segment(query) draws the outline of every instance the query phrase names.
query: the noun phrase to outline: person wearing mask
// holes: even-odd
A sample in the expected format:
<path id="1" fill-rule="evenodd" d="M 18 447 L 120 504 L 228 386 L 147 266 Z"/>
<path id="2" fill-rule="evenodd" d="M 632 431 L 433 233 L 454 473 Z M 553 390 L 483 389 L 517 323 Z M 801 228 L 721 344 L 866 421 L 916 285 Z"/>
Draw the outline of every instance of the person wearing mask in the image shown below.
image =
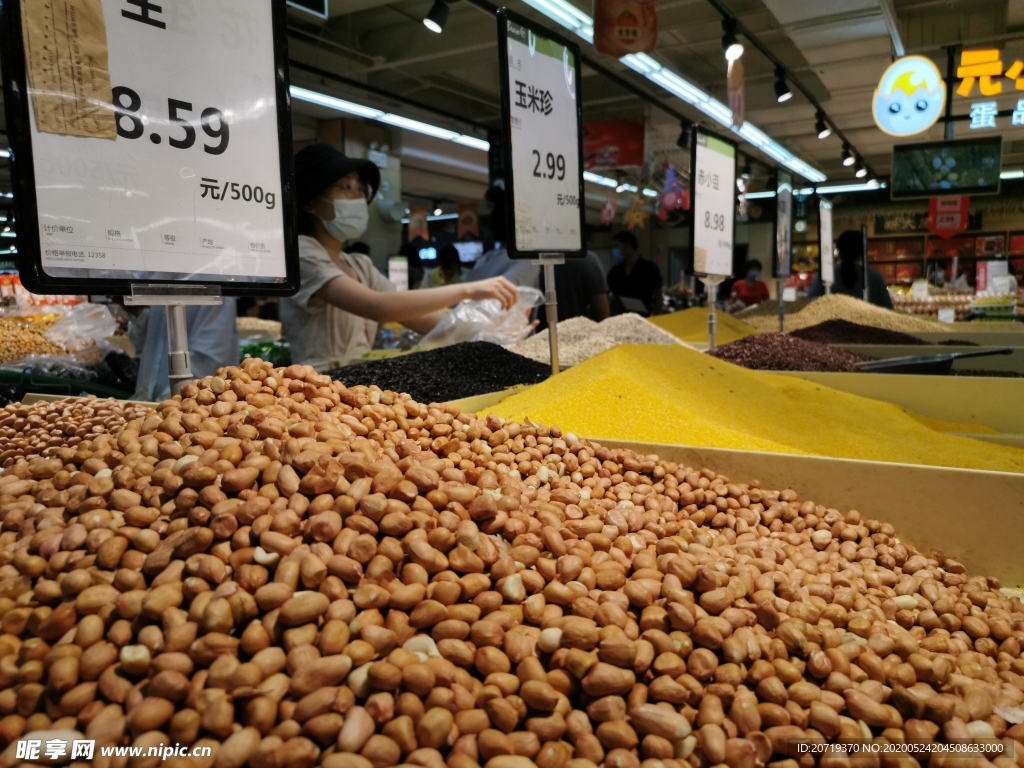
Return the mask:
<path id="1" fill-rule="evenodd" d="M 608 295 L 608 287 L 600 260 L 595 253 L 588 250 L 584 258 L 567 258 L 564 264 L 555 266 L 555 280 L 558 305 L 558 320 L 561 321 L 575 317 L 584 316 L 599 322 L 609 317 L 611 313 Z M 542 320 L 546 320 L 546 316 L 542 311 L 541 316 Z"/>
<path id="2" fill-rule="evenodd" d="M 281 300 L 282 326 L 296 364 L 308 364 L 321 371 L 343 365 L 371 350 L 380 322 L 399 322 L 419 333 L 428 333 L 442 317 L 442 310 L 463 300 L 498 299 L 507 311 L 518 299 L 518 288 L 502 277 L 411 292 L 395 292 L 394 287 L 365 256 L 346 253 L 344 243 L 357 239 L 367 230 L 369 204 L 380 185 L 380 172 L 372 162 L 348 157 L 329 144 L 315 144 L 302 149 L 295 157 L 296 198 L 298 209 L 300 288 L 295 295 Z"/>
<path id="3" fill-rule="evenodd" d="M 836 239 L 837 267 L 832 292 L 845 294 L 863 300 L 864 280 L 864 250 L 862 233 L 855 230 L 847 230 Z M 891 310 L 893 306 L 884 276 L 879 271 L 868 267 L 868 301 L 872 304 Z M 808 298 L 815 298 L 824 295 L 824 287 L 819 274 L 808 293 Z"/>
<path id="4" fill-rule="evenodd" d="M 483 254 L 465 276 L 466 281 L 477 280 L 502 276 L 518 286 L 526 286 L 538 288 L 540 284 L 540 267 L 529 260 L 514 260 L 509 257 L 507 250 L 504 246 L 507 242 L 506 238 L 512 236 L 507 230 L 505 191 L 496 185 L 487 191 L 484 202 L 491 207 L 490 224 L 493 240 L 500 244 Z"/>
<path id="5" fill-rule="evenodd" d="M 398 252 L 399 256 L 406 258 L 408 271 L 408 286 L 411 291 L 420 288 L 424 278 L 425 268 L 419 254 L 422 246 L 417 243 L 406 242 L 401 245 Z M 425 241 L 420 240 L 419 242 L 425 243 Z"/>
<path id="6" fill-rule="evenodd" d="M 428 272 L 423 278 L 421 288 L 428 288 L 455 284 L 460 282 L 462 277 L 462 268 L 459 253 L 455 246 L 449 243 L 441 247 L 438 257 L 438 266 Z"/>
<path id="7" fill-rule="evenodd" d="M 619 299 L 628 298 L 641 301 L 646 309 L 645 315 L 649 316 L 659 310 L 662 305 L 662 277 L 659 266 L 639 255 L 637 238 L 630 231 L 621 231 L 614 236 L 612 254 L 614 265 L 607 275 L 607 285 L 613 296 Z"/>
<path id="8" fill-rule="evenodd" d="M 745 307 L 756 306 L 769 298 L 769 290 L 767 285 L 759 279 L 762 271 L 762 263 L 755 258 L 747 261 L 744 267 L 744 279 L 735 281 L 731 290 L 731 296 L 734 301 L 740 303 Z"/>
<path id="9" fill-rule="evenodd" d="M 196 379 L 212 375 L 221 367 L 238 364 L 240 349 L 240 336 L 237 325 L 237 303 L 235 298 L 224 298 L 219 306 L 187 306 L 185 310 L 189 354 L 192 373 Z M 134 400 L 158 402 L 173 396 L 170 391 L 168 354 L 169 350 L 165 307 L 157 306 L 147 308 L 129 324 L 128 336 L 139 352 L 139 375 Z"/>

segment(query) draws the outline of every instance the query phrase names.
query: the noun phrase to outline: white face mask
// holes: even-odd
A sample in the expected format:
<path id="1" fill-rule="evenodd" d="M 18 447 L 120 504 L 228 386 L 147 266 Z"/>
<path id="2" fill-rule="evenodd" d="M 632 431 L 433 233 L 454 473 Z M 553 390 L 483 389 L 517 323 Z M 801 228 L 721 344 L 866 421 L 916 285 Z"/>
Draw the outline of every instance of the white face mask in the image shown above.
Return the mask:
<path id="1" fill-rule="evenodd" d="M 320 218 L 325 228 L 330 235 L 341 241 L 348 241 L 360 237 L 366 231 L 368 224 L 368 205 L 366 200 L 362 198 L 354 199 L 337 199 L 332 201 L 322 198 L 326 202 L 333 203 L 335 216 L 331 219 Z"/>

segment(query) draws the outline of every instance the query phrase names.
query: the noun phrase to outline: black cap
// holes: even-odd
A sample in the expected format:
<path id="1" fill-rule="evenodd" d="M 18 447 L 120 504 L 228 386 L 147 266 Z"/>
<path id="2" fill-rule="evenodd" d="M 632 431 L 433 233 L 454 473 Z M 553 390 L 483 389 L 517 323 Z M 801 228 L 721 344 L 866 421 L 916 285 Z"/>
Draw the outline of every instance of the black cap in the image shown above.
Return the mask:
<path id="1" fill-rule="evenodd" d="M 361 180 L 371 187 L 370 201 L 374 198 L 380 186 L 380 171 L 374 163 L 368 160 L 348 157 L 332 145 L 324 143 L 318 143 L 304 148 L 297 153 L 294 161 L 295 169 L 297 202 L 300 209 L 304 208 L 308 203 L 352 172 L 357 172 Z"/>

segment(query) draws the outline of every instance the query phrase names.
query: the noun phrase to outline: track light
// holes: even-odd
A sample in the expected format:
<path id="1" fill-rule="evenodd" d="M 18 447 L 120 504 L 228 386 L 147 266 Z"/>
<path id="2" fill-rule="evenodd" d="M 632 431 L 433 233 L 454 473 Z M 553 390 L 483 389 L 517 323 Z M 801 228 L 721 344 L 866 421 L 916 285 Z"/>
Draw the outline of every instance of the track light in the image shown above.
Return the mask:
<path id="1" fill-rule="evenodd" d="M 780 67 L 775 71 L 776 79 L 774 88 L 778 103 L 782 103 L 791 99 L 793 95 L 786 82 L 784 69 Z"/>
<path id="2" fill-rule="evenodd" d="M 736 23 L 735 19 L 729 18 L 724 18 L 722 24 L 724 33 L 722 39 L 722 45 L 725 58 L 729 61 L 733 61 L 741 58 L 744 52 L 744 46 L 738 39 L 736 35 Z"/>
<path id="3" fill-rule="evenodd" d="M 423 24 L 431 31 L 438 34 L 443 31 L 447 21 L 449 10 L 446 0 L 435 0 L 430 10 L 423 20 Z"/>
<path id="4" fill-rule="evenodd" d="M 741 177 L 745 180 L 751 179 L 752 171 L 752 166 L 748 158 L 742 169 L 741 173 Z"/>
<path id="5" fill-rule="evenodd" d="M 824 139 L 831 135 L 832 131 L 831 129 L 825 121 L 824 112 L 818 111 L 815 127 L 818 139 Z"/>
<path id="6" fill-rule="evenodd" d="M 855 176 L 858 178 L 863 178 L 867 176 L 868 172 L 862 161 L 858 160 L 857 162 Z"/>
<path id="7" fill-rule="evenodd" d="M 851 152 L 849 145 L 844 145 L 842 156 L 842 161 L 844 166 L 848 167 L 854 165 L 856 159 Z"/>

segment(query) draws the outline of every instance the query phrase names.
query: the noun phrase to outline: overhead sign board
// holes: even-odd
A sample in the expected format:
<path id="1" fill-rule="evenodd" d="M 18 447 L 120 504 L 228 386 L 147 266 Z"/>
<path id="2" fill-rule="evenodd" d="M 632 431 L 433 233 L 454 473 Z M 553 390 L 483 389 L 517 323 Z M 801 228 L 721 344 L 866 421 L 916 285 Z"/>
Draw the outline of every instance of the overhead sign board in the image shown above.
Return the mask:
<path id="1" fill-rule="evenodd" d="M 691 155 L 691 193 L 693 216 L 691 239 L 695 275 L 728 277 L 733 271 L 733 254 L 736 202 L 736 144 L 699 127 L 694 127 Z"/>
<path id="2" fill-rule="evenodd" d="M 946 85 L 941 74 L 933 61 L 925 56 L 913 55 L 899 58 L 888 67 L 879 82 L 872 99 L 872 110 L 876 126 L 886 134 L 896 137 L 907 137 L 927 131 L 939 118 L 945 106 L 946 98 Z"/>
<path id="3" fill-rule="evenodd" d="M 503 8 L 498 14 L 502 114 L 507 174 L 505 180 L 510 229 L 508 252 L 514 258 L 535 258 L 542 254 L 583 255 L 584 207 L 580 54 L 578 45 Z"/>
<path id="4" fill-rule="evenodd" d="M 8 0 L 2 5 L 4 87 L 19 231 L 18 250 L 21 279 L 32 291 L 127 294 L 134 284 L 213 285 L 224 294 L 289 294 L 298 287 L 297 246 L 293 229 L 292 150 L 287 75 L 285 1 L 210 0 L 156 4 L 147 0 Z"/>

